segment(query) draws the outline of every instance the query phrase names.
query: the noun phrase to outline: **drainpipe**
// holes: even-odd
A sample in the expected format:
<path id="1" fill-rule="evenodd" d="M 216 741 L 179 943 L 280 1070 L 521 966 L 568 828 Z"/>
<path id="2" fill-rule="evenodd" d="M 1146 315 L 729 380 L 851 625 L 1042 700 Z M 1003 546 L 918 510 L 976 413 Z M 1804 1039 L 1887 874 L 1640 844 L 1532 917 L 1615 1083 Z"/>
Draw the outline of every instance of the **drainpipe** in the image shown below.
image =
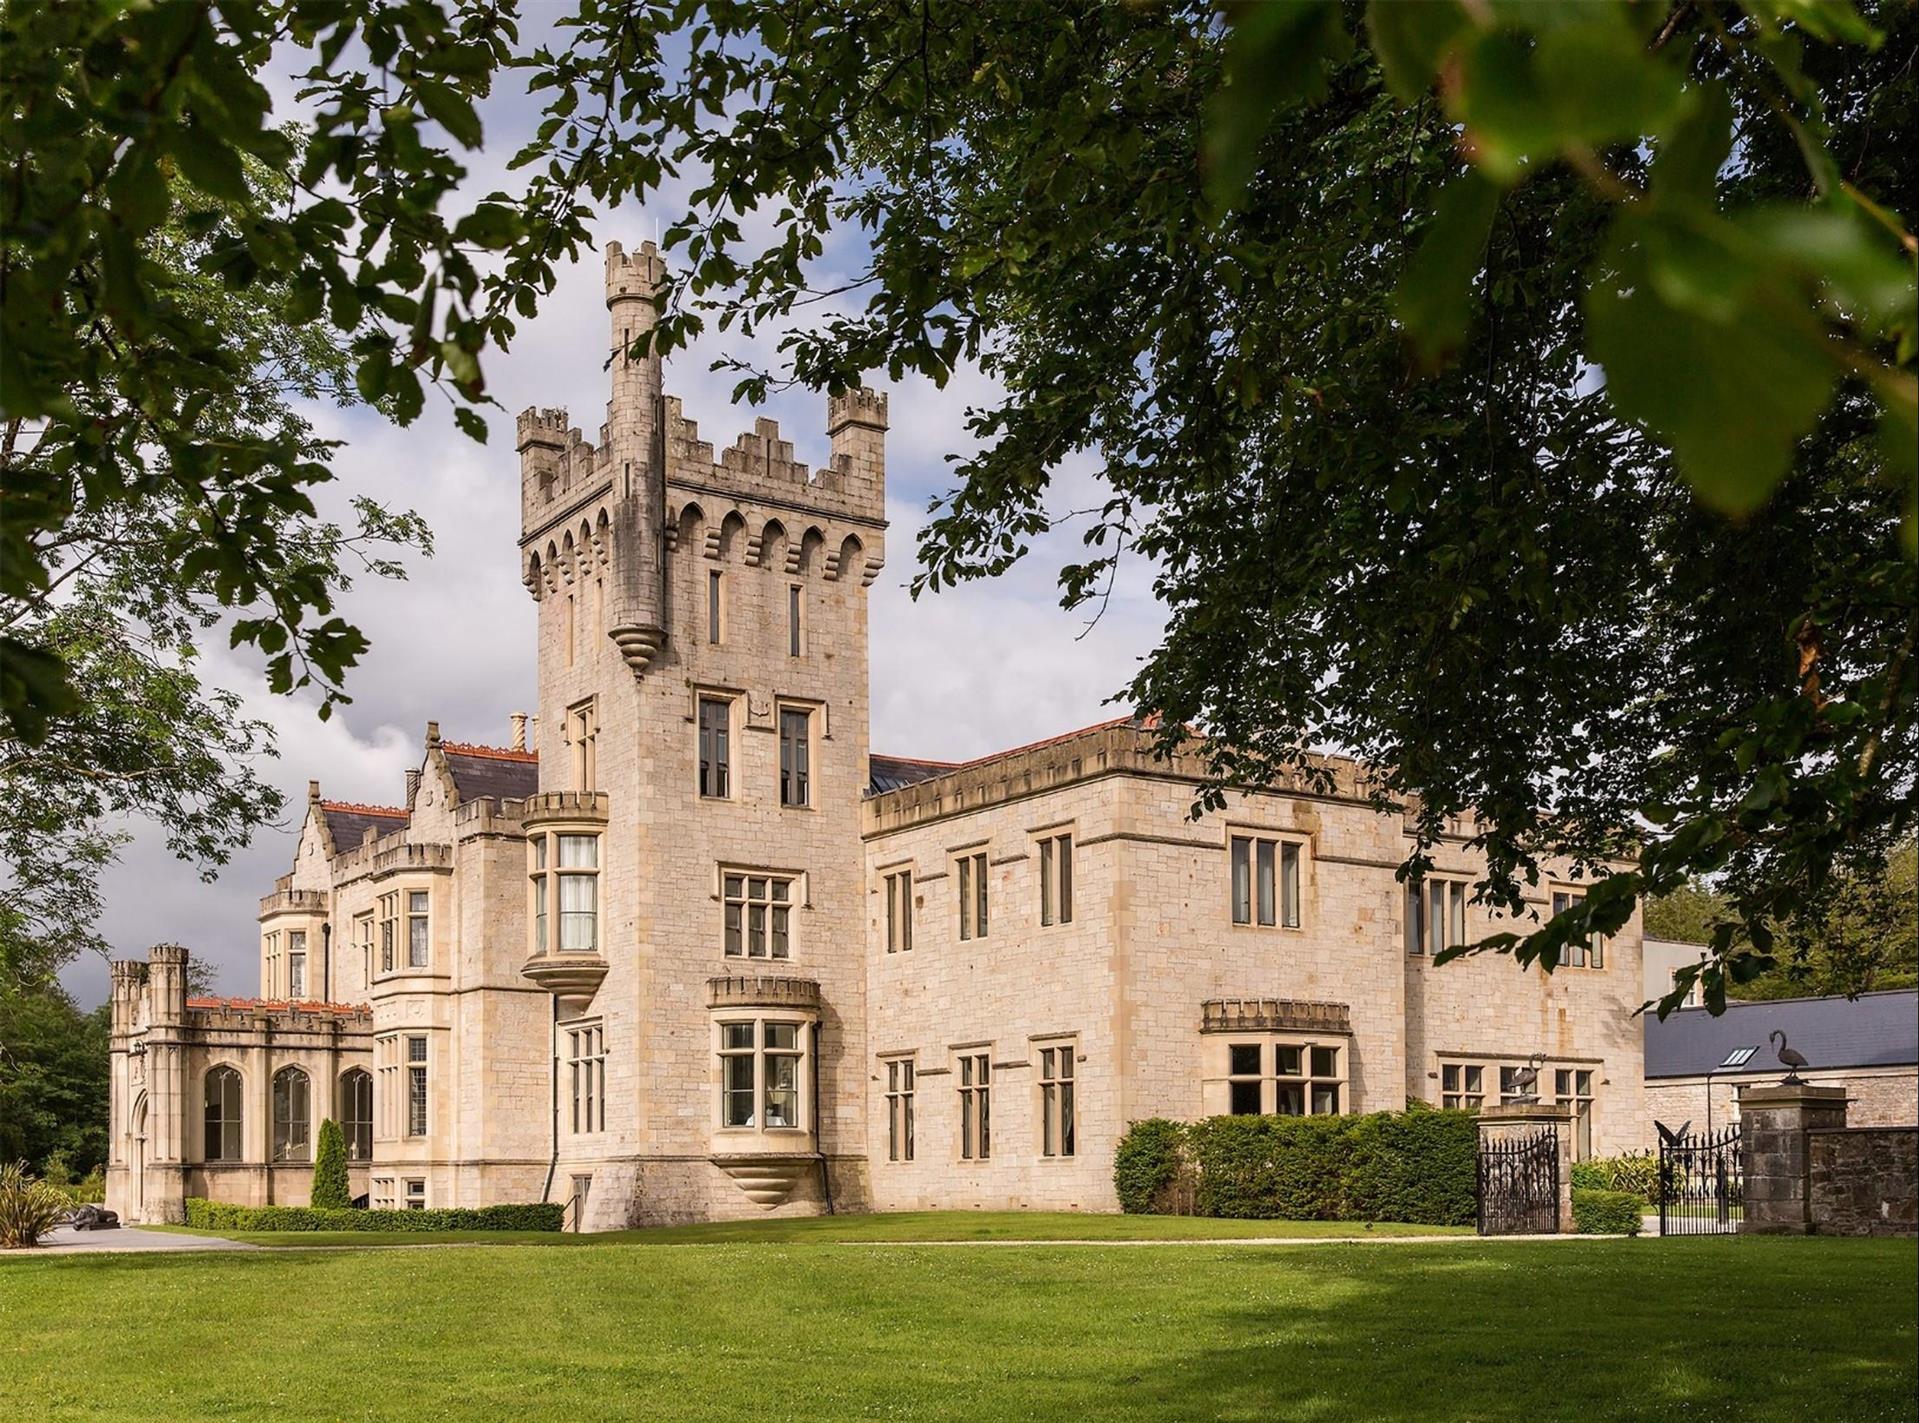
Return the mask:
<path id="1" fill-rule="evenodd" d="M 550 1038 L 551 1054 L 551 1111 L 552 1115 L 551 1136 L 552 1147 L 546 1180 L 541 1199 L 543 1203 L 549 1201 L 557 1167 L 560 1125 L 558 1032 L 559 1010 L 559 997 L 553 996 L 552 1022 Z"/>
<path id="2" fill-rule="evenodd" d="M 331 934 L 331 924 L 328 920 L 322 924 L 321 931 L 323 966 L 322 973 L 323 999 L 330 1003 L 334 1001 L 330 948 Z"/>
<path id="3" fill-rule="evenodd" d="M 821 1078 L 821 1057 L 820 1052 L 822 1025 L 816 1021 L 812 1030 L 812 1074 L 814 1095 L 813 1112 L 813 1131 L 816 1154 L 819 1160 L 820 1180 L 826 1215 L 831 1216 L 835 1214 L 828 1164 L 823 1145 Z"/>

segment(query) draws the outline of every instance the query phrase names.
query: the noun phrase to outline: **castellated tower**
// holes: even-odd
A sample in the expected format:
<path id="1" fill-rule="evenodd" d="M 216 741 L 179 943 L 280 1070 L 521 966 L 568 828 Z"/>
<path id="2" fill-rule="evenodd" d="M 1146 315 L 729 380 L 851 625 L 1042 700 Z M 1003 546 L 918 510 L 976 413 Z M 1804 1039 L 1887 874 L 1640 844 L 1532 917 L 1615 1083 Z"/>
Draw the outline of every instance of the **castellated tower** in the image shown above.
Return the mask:
<path id="1" fill-rule="evenodd" d="M 553 995 L 561 1106 L 555 1195 L 584 1197 L 586 1229 L 656 1221 L 817 1211 L 864 1201 L 864 893 L 859 804 L 868 780 L 868 589 L 883 563 L 886 397 L 863 388 L 829 400 L 830 466 L 809 471 L 769 418 L 717 453 L 663 388 L 660 358 L 630 349 L 653 326 L 664 263 L 651 243 L 630 254 L 612 243 L 606 253 L 610 397 L 598 440 L 587 441 L 562 409 L 527 410 L 518 419 L 523 495 L 522 575 L 539 608 L 540 794 L 527 804 L 529 941 L 523 975 Z"/>

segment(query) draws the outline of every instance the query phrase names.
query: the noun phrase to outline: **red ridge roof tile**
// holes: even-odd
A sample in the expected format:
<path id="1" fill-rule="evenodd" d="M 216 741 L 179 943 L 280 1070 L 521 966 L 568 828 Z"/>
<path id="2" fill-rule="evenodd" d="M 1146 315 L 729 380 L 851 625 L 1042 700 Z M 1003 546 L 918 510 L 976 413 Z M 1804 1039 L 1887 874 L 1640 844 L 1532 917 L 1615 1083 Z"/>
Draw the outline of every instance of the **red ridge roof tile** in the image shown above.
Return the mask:
<path id="1" fill-rule="evenodd" d="M 499 747 L 477 744 L 442 741 L 439 746 L 443 753 L 521 762 L 538 762 L 538 751 Z"/>
<path id="2" fill-rule="evenodd" d="M 292 1009 L 313 1012 L 328 1012 L 338 1014 L 358 1014 L 370 1011 L 370 1006 L 365 1004 L 330 1003 L 318 1000 L 292 1000 L 252 998 L 236 996 L 202 996 L 188 998 L 185 1005 L 190 1008 L 211 1009 L 286 1011 Z"/>
<path id="3" fill-rule="evenodd" d="M 322 800 L 320 804 L 322 809 L 339 812 L 402 819 L 409 819 L 409 813 L 405 808 L 381 806 L 359 803 Z"/>

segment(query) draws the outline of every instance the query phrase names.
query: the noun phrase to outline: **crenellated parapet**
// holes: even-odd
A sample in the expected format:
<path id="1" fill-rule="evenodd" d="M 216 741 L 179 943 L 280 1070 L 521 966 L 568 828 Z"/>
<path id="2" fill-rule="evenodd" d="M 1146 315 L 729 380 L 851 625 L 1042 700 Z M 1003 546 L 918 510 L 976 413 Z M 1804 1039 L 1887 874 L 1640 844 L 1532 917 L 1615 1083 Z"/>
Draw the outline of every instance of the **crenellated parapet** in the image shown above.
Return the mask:
<path id="1" fill-rule="evenodd" d="M 327 909 L 328 896 L 324 892 L 276 888 L 275 892 L 261 898 L 258 917 L 263 920 L 285 914 L 324 915 Z"/>
<path id="2" fill-rule="evenodd" d="M 409 842 L 403 830 L 365 844 L 356 850 L 337 856 L 333 864 L 336 885 L 344 885 L 360 878 L 380 878 L 408 872 L 450 872 L 453 867 L 453 850 L 448 844 Z"/>

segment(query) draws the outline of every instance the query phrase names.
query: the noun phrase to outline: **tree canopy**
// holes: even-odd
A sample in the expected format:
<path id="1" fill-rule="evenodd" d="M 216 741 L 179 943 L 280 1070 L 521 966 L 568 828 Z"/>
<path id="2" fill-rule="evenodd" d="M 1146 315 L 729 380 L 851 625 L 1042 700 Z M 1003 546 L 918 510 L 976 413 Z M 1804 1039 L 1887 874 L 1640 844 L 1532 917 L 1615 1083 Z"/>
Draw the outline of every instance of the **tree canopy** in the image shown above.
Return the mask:
<path id="1" fill-rule="evenodd" d="M 90 501 L 143 498 L 137 454 L 157 446 L 180 475 L 181 549 L 263 648 L 279 686 L 316 676 L 332 693 L 359 645 L 240 516 L 303 512 L 326 456 L 279 437 L 209 443 L 194 420 L 230 375 L 210 325 L 183 316 L 142 258 L 153 175 L 173 170 L 227 206 L 204 224 L 203 269 L 235 288 L 286 280 L 292 321 L 330 326 L 351 349 L 356 387 L 406 422 L 435 382 L 478 438 L 483 354 L 504 345 L 590 238 L 594 213 L 691 181 L 688 210 L 666 230 L 670 281 L 651 343 L 670 351 L 704 328 L 783 328 L 781 369 L 739 371 L 747 398 L 788 380 L 839 391 L 873 369 L 945 380 L 971 360 L 997 383 L 922 537 L 916 592 L 1002 572 L 1063 518 L 1052 480 L 1067 455 L 1090 452 L 1106 488 L 1061 587 L 1068 604 L 1097 603 L 1121 559 L 1146 559 L 1171 621 L 1125 695 L 1176 739 L 1201 729 L 1217 786 L 1314 775 L 1317 750 L 1364 757 L 1379 804 L 1413 810 L 1415 878 L 1437 836 L 1462 829 L 1489 859 L 1478 894 L 1513 926 L 1478 945 L 1553 967 L 1566 943 L 1621 927 L 1638 901 L 1709 873 L 1731 906 L 1703 974 L 1709 1003 L 1771 965 L 1775 931 L 1906 832 L 1914 784 L 1914 181 L 1915 7 L 1792 0 L 1434 4 L 909 4 L 896 0 L 576 0 L 557 41 L 524 53 L 506 0 L 230 0 L 144 9 L 13 0 L 5 12 L 10 151 L 36 155 L 0 179 L 7 210 L 5 407 L 48 422 L 34 461 L 8 465 L 10 596 L 46 583 L 45 535 Z M 483 135 L 475 104 L 510 69 L 545 105 L 512 191 L 468 202 L 455 189 Z M 301 151 L 272 126 L 259 74 L 276 43 L 295 56 L 309 95 Z M 59 661 L 22 661 L 0 698 L 25 737 L 64 691 Z M 1548 858 L 1570 858 L 1591 892 L 1537 928 L 1526 896 Z M 248 158 L 294 173 L 289 202 L 260 203 L 243 179 Z M 852 230 L 871 259 L 847 280 L 826 259 Z"/>

